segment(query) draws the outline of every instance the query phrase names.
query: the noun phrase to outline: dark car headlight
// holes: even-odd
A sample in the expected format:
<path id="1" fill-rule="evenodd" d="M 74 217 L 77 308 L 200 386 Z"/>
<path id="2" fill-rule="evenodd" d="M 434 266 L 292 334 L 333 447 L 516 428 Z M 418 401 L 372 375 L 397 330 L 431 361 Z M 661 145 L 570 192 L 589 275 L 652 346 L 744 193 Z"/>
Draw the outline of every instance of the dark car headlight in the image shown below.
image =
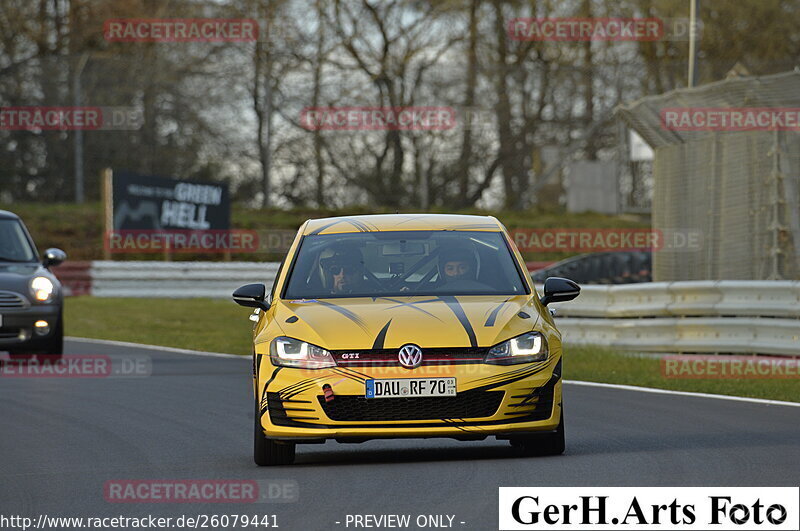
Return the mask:
<path id="1" fill-rule="evenodd" d="M 35 301 L 44 303 L 52 301 L 55 291 L 55 285 L 49 278 L 42 276 L 37 276 L 30 280 L 30 289 Z"/>
<path id="2" fill-rule="evenodd" d="M 302 341 L 287 337 L 281 336 L 272 340 L 270 347 L 270 357 L 273 364 L 277 366 L 316 369 L 332 367 L 336 366 L 335 361 L 329 351 L 315 345 Z"/>
<path id="3" fill-rule="evenodd" d="M 485 363 L 504 365 L 537 362 L 547 360 L 549 353 L 547 339 L 540 332 L 529 332 L 498 344 L 490 349 L 485 358 Z"/>

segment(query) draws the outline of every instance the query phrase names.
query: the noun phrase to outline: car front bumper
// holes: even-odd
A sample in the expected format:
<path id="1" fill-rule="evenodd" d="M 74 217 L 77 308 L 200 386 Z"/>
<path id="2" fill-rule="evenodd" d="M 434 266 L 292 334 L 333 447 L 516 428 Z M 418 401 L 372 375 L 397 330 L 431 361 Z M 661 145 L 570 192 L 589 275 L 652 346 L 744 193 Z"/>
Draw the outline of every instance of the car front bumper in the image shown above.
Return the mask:
<path id="1" fill-rule="evenodd" d="M 501 439 L 524 433 L 556 430 L 561 416 L 561 393 L 562 389 L 560 356 L 538 363 L 503 366 L 478 363 L 422 366 L 412 370 L 397 367 L 355 367 L 308 370 L 272 366 L 267 356 L 260 358 L 260 374 L 266 379 L 258 383 L 261 425 L 270 439 L 300 442 L 320 442 L 331 438 L 345 443 L 377 438 L 413 438 L 446 437 L 467 440 L 482 439 L 492 435 Z M 365 380 L 371 378 L 437 378 L 456 377 L 456 397 L 393 398 L 365 399 Z M 325 401 L 324 385 L 331 385 L 333 400 Z"/>
<path id="2" fill-rule="evenodd" d="M 32 305 L 25 308 L 0 309 L 0 350 L 21 347 L 25 348 L 34 347 L 46 341 L 53 336 L 61 318 L 61 304 L 41 304 L 39 305 Z M 41 319 L 49 323 L 49 333 L 40 335 L 36 333 L 34 324 Z"/>

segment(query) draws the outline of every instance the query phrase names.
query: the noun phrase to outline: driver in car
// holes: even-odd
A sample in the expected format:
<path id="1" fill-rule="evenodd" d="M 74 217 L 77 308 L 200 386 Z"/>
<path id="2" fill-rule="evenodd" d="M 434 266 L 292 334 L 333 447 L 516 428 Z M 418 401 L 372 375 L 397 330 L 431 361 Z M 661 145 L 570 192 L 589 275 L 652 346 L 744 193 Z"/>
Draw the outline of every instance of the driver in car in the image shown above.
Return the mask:
<path id="1" fill-rule="evenodd" d="M 364 291 L 365 287 L 364 274 L 364 266 L 359 249 L 352 249 L 346 250 L 340 249 L 331 257 L 322 260 L 324 269 L 329 280 L 329 284 L 332 294 L 347 294 L 357 292 Z"/>
<path id="2" fill-rule="evenodd" d="M 490 287 L 476 280 L 477 274 L 477 266 L 475 256 L 470 250 L 461 248 L 442 249 L 439 260 L 441 277 L 444 282 L 443 286 L 447 291 L 456 290 L 485 290 Z"/>

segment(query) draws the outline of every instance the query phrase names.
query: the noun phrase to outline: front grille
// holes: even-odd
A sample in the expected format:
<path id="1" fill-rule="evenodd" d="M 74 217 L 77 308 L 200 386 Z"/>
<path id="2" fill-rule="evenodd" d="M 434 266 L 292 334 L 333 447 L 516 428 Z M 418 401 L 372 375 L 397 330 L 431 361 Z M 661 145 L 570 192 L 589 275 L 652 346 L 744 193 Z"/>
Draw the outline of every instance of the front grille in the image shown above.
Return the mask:
<path id="1" fill-rule="evenodd" d="M 0 339 L 17 339 L 20 334 L 20 328 L 4 328 L 0 330 Z"/>
<path id="2" fill-rule="evenodd" d="M 388 365 L 392 366 L 399 365 L 398 355 L 399 348 L 385 349 L 343 350 L 330 351 L 338 366 Z M 434 365 L 464 363 L 478 363 L 483 361 L 489 349 L 485 347 L 466 347 L 462 348 L 422 348 L 423 356 L 422 365 Z"/>
<path id="3" fill-rule="evenodd" d="M 466 391 L 454 397 L 424 397 L 367 399 L 361 396 L 338 395 L 330 402 L 326 402 L 323 396 L 318 396 L 319 403 L 328 417 L 335 421 L 391 421 L 414 420 L 459 419 L 490 417 L 495 414 L 504 396 L 503 391 Z"/>
<path id="4" fill-rule="evenodd" d="M 26 307 L 26 301 L 24 297 L 16 293 L 7 291 L 0 291 L 0 310 L 7 309 L 21 309 Z"/>

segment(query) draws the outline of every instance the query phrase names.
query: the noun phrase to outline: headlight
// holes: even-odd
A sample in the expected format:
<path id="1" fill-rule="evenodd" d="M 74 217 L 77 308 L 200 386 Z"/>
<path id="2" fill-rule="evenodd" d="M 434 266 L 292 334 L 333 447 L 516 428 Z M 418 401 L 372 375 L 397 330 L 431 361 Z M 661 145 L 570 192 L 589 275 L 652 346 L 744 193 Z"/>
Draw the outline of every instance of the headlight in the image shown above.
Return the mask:
<path id="1" fill-rule="evenodd" d="M 54 290 L 54 285 L 51 280 L 46 277 L 40 276 L 32 279 L 30 285 L 32 293 L 36 301 L 41 302 L 48 302 L 52 297 Z"/>
<path id="2" fill-rule="evenodd" d="M 291 367 L 317 369 L 337 366 L 329 351 L 316 346 L 296 339 L 285 337 L 277 337 L 271 342 L 270 349 L 271 360 L 273 365 Z"/>
<path id="3" fill-rule="evenodd" d="M 490 349 L 485 359 L 486 363 L 505 365 L 521 363 L 537 362 L 546 360 L 548 356 L 548 345 L 544 336 L 538 332 L 529 332 L 499 344 Z"/>

